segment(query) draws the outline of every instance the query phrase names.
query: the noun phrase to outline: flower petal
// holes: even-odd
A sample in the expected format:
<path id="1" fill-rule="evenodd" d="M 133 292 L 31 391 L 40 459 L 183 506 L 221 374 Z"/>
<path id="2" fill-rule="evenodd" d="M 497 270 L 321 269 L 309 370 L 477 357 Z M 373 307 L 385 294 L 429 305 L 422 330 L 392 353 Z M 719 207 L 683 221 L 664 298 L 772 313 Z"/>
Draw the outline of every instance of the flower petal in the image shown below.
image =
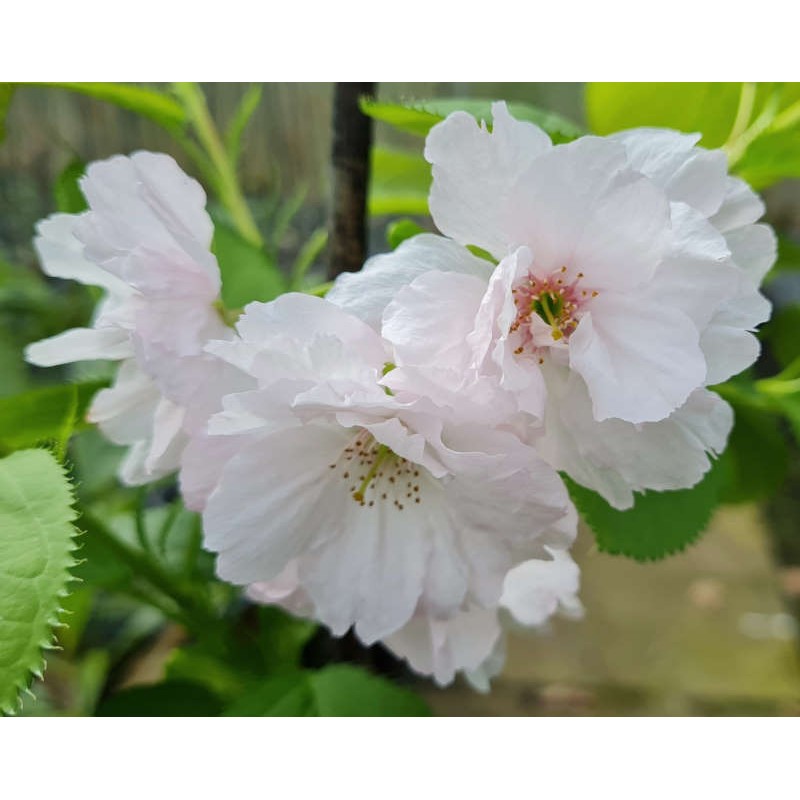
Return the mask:
<path id="1" fill-rule="evenodd" d="M 224 467 L 219 485 L 209 498 L 204 515 L 205 546 L 218 553 L 217 572 L 223 580 L 242 585 L 273 579 L 308 546 L 323 534 L 335 535 L 343 524 L 347 504 L 355 504 L 348 492 L 341 490 L 341 480 L 337 470 L 330 470 L 328 465 L 336 462 L 354 434 L 333 426 L 309 425 L 252 438 Z"/>
<path id="2" fill-rule="evenodd" d="M 707 217 L 718 211 L 723 201 L 727 184 L 727 159 L 723 151 L 694 147 L 701 134 L 683 134 L 669 129 L 640 128 L 614 134 L 609 138 L 622 142 L 626 146 L 631 166 L 646 175 L 665 191 L 670 201 L 686 203 Z"/>
<path id="3" fill-rule="evenodd" d="M 406 660 L 415 671 L 424 675 L 431 675 L 438 686 L 446 686 L 454 680 L 456 672 L 477 670 L 491 655 L 501 634 L 496 611 L 483 609 L 470 609 L 448 620 L 440 620 L 420 614 L 411 619 L 403 628 L 387 638 L 384 644 L 398 656 Z"/>
<path id="4" fill-rule="evenodd" d="M 421 274 L 410 284 L 400 289 L 383 314 L 382 336 L 394 345 L 395 363 L 399 367 L 405 364 L 422 365 L 451 363 L 462 364 L 468 356 L 465 341 L 473 326 L 473 321 L 486 289 L 485 281 L 470 275 L 436 271 Z"/>
<path id="5" fill-rule="evenodd" d="M 583 317 L 571 338 L 569 352 L 570 366 L 585 379 L 592 401 L 594 418 L 599 421 L 614 417 L 637 423 L 663 419 L 682 404 L 693 390 L 702 385 L 706 376 L 706 363 L 699 345 L 699 334 L 691 320 L 681 312 L 634 296 L 606 293 L 594 299 L 590 312 Z"/>
<path id="6" fill-rule="evenodd" d="M 85 360 L 99 360 L 104 359 L 113 360 L 130 358 L 134 353 L 129 334 L 125 330 L 110 328 L 75 328 L 49 338 L 29 344 L 25 351 L 25 360 L 38 366 L 45 367 Z"/>
<path id="7" fill-rule="evenodd" d="M 338 276 L 334 285 L 326 296 L 327 300 L 359 318 L 376 330 L 380 330 L 383 312 L 396 293 L 423 273 L 431 271 L 456 272 L 487 280 L 492 272 L 492 264 L 473 255 L 470 251 L 453 241 L 433 234 L 420 234 L 405 241 L 392 253 L 377 255 L 369 258 L 361 271 L 354 273 L 344 273 Z"/>
<path id="8" fill-rule="evenodd" d="M 454 112 L 431 130 L 426 140 L 425 157 L 433 166 L 433 182 L 430 193 L 429 204 L 432 216 L 440 231 L 464 245 L 473 244 L 485 249 L 499 259 L 506 256 L 509 246 L 527 243 L 515 237 L 514 215 L 524 214 L 525 209 L 514 209 L 518 179 L 537 158 L 552 147 L 546 134 L 533 124 L 516 120 L 509 114 L 505 103 L 494 103 L 492 107 L 494 121 L 491 133 L 466 112 Z"/>

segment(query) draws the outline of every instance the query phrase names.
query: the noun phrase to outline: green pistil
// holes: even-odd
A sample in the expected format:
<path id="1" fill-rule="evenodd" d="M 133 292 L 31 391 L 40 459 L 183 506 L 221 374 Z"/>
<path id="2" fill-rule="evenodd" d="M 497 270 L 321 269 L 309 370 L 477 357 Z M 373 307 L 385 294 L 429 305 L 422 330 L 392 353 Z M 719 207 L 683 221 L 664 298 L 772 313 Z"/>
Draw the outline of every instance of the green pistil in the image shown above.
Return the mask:
<path id="1" fill-rule="evenodd" d="M 377 450 L 373 463 L 358 489 L 353 494 L 353 498 L 359 502 L 364 502 L 364 495 L 369 485 L 376 476 L 381 465 L 394 452 L 387 446 L 381 443 Z"/>
<path id="2" fill-rule="evenodd" d="M 553 330 L 553 339 L 561 339 L 562 333 L 559 327 L 558 321 L 564 310 L 564 302 L 563 298 L 560 294 L 553 292 L 544 292 L 531 302 L 531 310 L 546 322 Z"/>

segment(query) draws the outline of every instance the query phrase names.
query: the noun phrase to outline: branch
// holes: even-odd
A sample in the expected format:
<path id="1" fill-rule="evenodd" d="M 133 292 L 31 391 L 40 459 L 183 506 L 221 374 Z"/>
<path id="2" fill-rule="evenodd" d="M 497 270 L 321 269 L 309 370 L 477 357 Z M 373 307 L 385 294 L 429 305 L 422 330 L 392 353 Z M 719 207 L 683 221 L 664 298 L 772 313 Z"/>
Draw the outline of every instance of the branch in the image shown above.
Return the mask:
<path id="1" fill-rule="evenodd" d="M 369 180 L 369 161 L 372 138 L 372 121 L 359 110 L 359 97 L 374 95 L 375 83 L 338 83 L 335 88 L 333 122 L 333 201 L 330 226 L 328 278 L 332 280 L 339 274 L 346 271 L 355 272 L 361 268 L 366 257 L 366 205 Z"/>

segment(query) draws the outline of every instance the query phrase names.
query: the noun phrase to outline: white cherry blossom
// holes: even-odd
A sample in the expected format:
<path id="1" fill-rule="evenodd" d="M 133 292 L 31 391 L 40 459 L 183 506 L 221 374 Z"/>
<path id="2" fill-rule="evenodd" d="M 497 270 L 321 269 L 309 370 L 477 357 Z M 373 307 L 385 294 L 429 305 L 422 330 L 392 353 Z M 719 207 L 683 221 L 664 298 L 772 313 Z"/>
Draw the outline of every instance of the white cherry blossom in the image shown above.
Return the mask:
<path id="1" fill-rule="evenodd" d="M 590 136 L 555 148 L 533 124 L 515 121 L 499 102 L 491 132 L 465 113 L 454 113 L 430 131 L 425 151 L 434 168 L 430 204 L 435 223 L 449 239 L 425 234 L 406 241 L 393 253 L 371 259 L 360 273 L 340 278 L 327 297 L 379 329 L 398 349 L 397 367 L 385 380 L 399 398 L 408 385 L 427 383 L 427 394 L 463 412 L 470 403 L 487 404 L 522 436 L 518 412 L 527 416 L 528 437 L 554 465 L 622 509 L 632 505 L 634 490 L 686 488 L 697 482 L 726 443 L 733 416 L 726 403 L 704 388 L 750 365 L 759 351 L 752 330 L 769 316 L 769 304 L 757 291 L 761 279 L 775 258 L 775 237 L 767 226 L 754 224 L 764 207 L 745 183 L 727 176 L 725 155 L 694 146 L 698 138 L 669 131 L 640 130 L 602 139 Z M 471 254 L 466 245 L 477 245 L 499 261 L 496 266 Z"/>
<path id="2" fill-rule="evenodd" d="M 28 346 L 25 358 L 41 367 L 83 360 L 103 359 L 121 361 L 113 387 L 99 391 L 87 414 L 115 444 L 130 445 L 120 476 L 127 484 L 145 483 L 177 469 L 189 436 L 202 428 L 211 412 L 218 410 L 222 393 L 245 387 L 244 376 L 202 350 L 209 339 L 232 338 L 233 332 L 224 324 L 216 307 L 220 289 L 220 273 L 210 246 L 214 228 L 205 208 L 205 193 L 197 182 L 185 175 L 170 156 L 139 151 L 129 157 L 117 156 L 90 165 L 80 184 L 90 208 L 81 214 L 56 214 L 39 223 L 35 243 L 44 271 L 49 275 L 103 288 L 105 295 L 97 307 L 91 327 L 74 329 Z"/>
<path id="3" fill-rule="evenodd" d="M 561 480 L 534 451 L 511 432 L 475 422 L 454 421 L 425 396 L 397 398 L 385 387 L 394 355 L 387 342 L 356 317 L 319 298 L 289 293 L 268 304 L 250 303 L 237 326 L 240 339 L 211 343 L 207 349 L 253 376 L 258 388 L 224 398 L 224 410 L 210 419 L 208 436 L 197 438 L 185 455 L 181 487 L 204 512 L 205 546 L 218 554 L 217 571 L 221 578 L 239 585 L 270 584 L 288 597 L 298 587 L 311 604 L 312 616 L 340 636 L 352 627 L 364 643 L 372 643 L 399 631 L 417 612 L 448 621 L 468 608 L 497 609 L 507 571 L 530 558 L 546 557 L 545 546 L 567 547 L 575 534 L 575 524 L 563 525 L 572 510 Z"/>

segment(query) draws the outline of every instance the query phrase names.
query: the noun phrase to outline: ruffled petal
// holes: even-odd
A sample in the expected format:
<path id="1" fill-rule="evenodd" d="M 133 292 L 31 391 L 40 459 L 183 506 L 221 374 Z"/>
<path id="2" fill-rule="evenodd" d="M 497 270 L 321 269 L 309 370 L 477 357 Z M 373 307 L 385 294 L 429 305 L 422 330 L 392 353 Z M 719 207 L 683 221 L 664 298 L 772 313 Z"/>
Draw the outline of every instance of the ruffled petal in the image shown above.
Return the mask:
<path id="1" fill-rule="evenodd" d="M 777 238 L 772 228 L 766 225 L 748 225 L 727 233 L 725 237 L 735 263 L 745 274 L 750 281 L 753 287 L 757 287 L 774 264 L 777 257 Z"/>
<path id="2" fill-rule="evenodd" d="M 318 425 L 310 425 L 251 439 L 224 467 L 219 485 L 209 498 L 204 515 L 205 546 L 218 553 L 217 571 L 221 578 L 235 584 L 245 585 L 274 578 L 313 541 L 335 535 L 343 524 L 347 504 L 354 504 L 337 471 L 329 469 L 329 464 L 336 463 L 354 434 L 343 429 Z"/>
<path id="3" fill-rule="evenodd" d="M 501 631 L 496 611 L 481 609 L 473 609 L 463 612 L 449 620 L 440 620 L 420 614 L 411 619 L 403 628 L 390 636 L 385 642 L 386 646 L 411 666 L 418 673 L 432 676 L 437 685 L 446 686 L 453 681 L 457 672 L 477 670 L 491 656 L 501 635 Z"/>
<path id="4" fill-rule="evenodd" d="M 424 273 L 398 292 L 386 308 L 383 317 L 382 336 L 394 345 L 395 365 L 411 364 L 416 365 L 444 364 L 464 365 L 469 353 L 465 341 L 473 326 L 473 320 L 486 290 L 486 282 L 471 275 L 435 271 Z"/>
<path id="5" fill-rule="evenodd" d="M 359 273 L 342 273 L 326 296 L 327 300 L 359 318 L 376 330 L 380 330 L 384 310 L 398 291 L 425 272 L 434 271 L 462 273 L 487 281 L 492 271 L 492 264 L 473 255 L 470 251 L 453 241 L 433 234 L 421 234 L 405 241 L 392 253 L 377 255 L 370 258 Z"/>
<path id="6" fill-rule="evenodd" d="M 640 128 L 614 134 L 608 138 L 622 142 L 627 150 L 631 167 L 651 178 L 667 195 L 671 201 L 686 203 L 707 217 L 720 210 L 727 186 L 727 159 L 723 151 L 694 147 L 701 134 L 683 134 L 669 129 Z"/>
<path id="7" fill-rule="evenodd" d="M 727 232 L 755 222 L 765 213 L 765 207 L 763 202 L 747 183 L 740 179 L 729 176 L 726 181 L 724 198 L 721 207 L 710 220 L 715 227 L 722 232 Z"/>
<path id="8" fill-rule="evenodd" d="M 541 626 L 560 609 L 570 616 L 576 617 L 581 615 L 582 608 L 577 596 L 580 583 L 580 570 L 566 550 L 548 549 L 553 560 L 533 559 L 525 562 L 510 570 L 504 581 L 501 603 L 518 623 L 527 626 Z"/>
<path id="9" fill-rule="evenodd" d="M 500 259 L 506 255 L 510 246 L 527 243 L 516 236 L 519 219 L 526 209 L 514 208 L 519 178 L 539 156 L 551 149 L 551 143 L 546 134 L 533 124 L 516 120 L 509 114 L 505 103 L 494 103 L 492 107 L 494 121 L 491 132 L 465 112 L 454 112 L 431 130 L 426 140 L 425 157 L 433 166 L 433 180 L 429 200 L 431 214 L 440 231 L 464 245 L 477 245 Z"/>
<path id="10" fill-rule="evenodd" d="M 100 266 L 85 258 L 83 251 L 83 245 L 74 235 L 75 225 L 81 215 L 61 214 L 54 214 L 36 225 L 37 234 L 33 241 L 44 272 L 52 277 L 76 280 L 84 284 L 99 286 L 113 293 L 123 296 L 129 295 L 133 290 L 117 277 Z"/>
<path id="11" fill-rule="evenodd" d="M 85 360 L 117 360 L 131 357 L 134 353 L 128 332 L 115 328 L 75 328 L 54 336 L 28 345 L 25 351 L 25 357 L 28 362 L 38 366 L 45 367 Z"/>
<path id="12" fill-rule="evenodd" d="M 699 345 L 699 333 L 690 319 L 679 311 L 635 297 L 608 293 L 594 299 L 591 309 L 580 321 L 570 340 L 569 357 L 570 366 L 586 381 L 592 401 L 594 418 L 599 421 L 613 417 L 637 423 L 663 419 L 682 404 L 693 390 L 703 385 L 706 375 L 706 363 Z"/>
<path id="13" fill-rule="evenodd" d="M 711 465 L 710 457 L 724 450 L 733 420 L 731 408 L 718 395 L 703 389 L 695 391 L 683 406 L 661 421 L 636 424 L 614 419 L 597 422 L 591 417 L 591 402 L 583 380 L 565 369 L 547 365 L 547 377 L 550 394 L 544 435 L 537 445 L 542 453 L 555 468 L 563 471 L 578 483 L 598 492 L 615 508 L 624 509 L 633 506 L 633 492 L 647 490 L 665 491 L 688 488 L 700 481 Z"/>

